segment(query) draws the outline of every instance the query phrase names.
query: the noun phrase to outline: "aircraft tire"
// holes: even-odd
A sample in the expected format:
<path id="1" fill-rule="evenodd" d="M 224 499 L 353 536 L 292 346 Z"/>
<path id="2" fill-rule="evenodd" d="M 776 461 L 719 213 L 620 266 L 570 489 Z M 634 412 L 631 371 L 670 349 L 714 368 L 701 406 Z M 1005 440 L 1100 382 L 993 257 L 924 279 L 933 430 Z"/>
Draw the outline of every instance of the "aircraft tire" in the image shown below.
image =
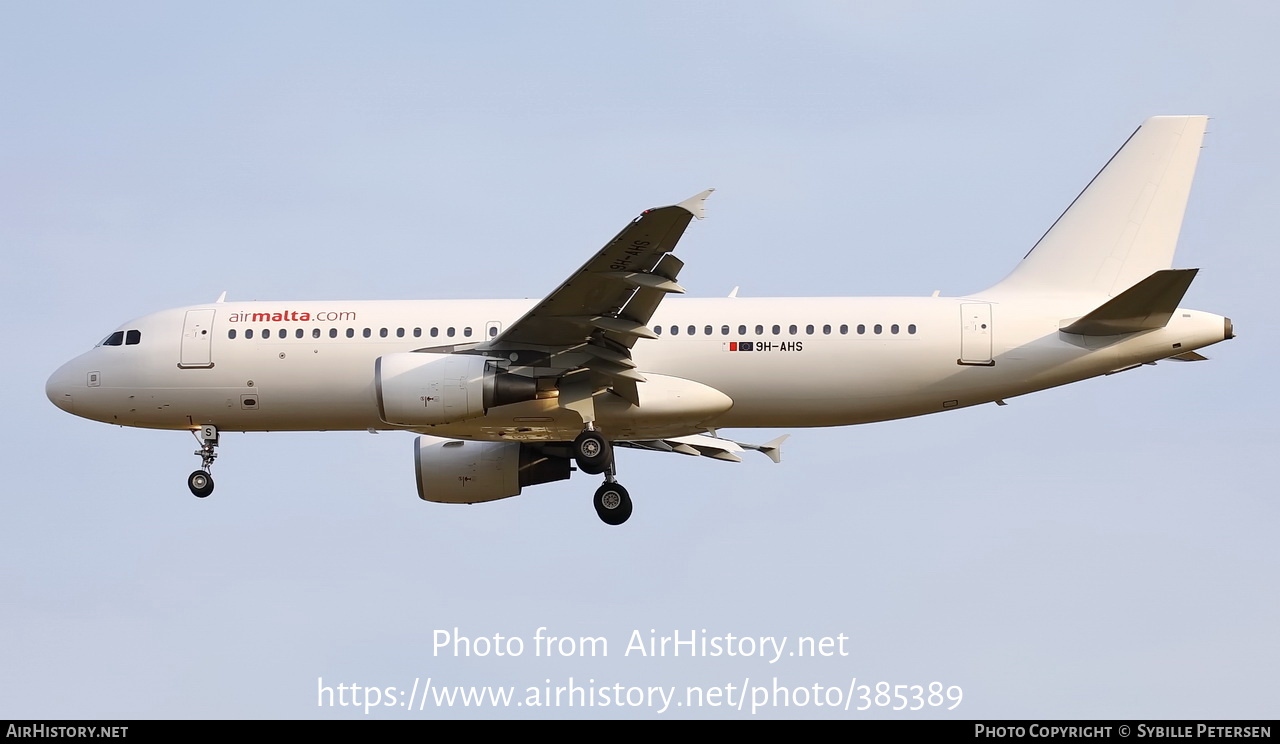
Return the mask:
<path id="1" fill-rule="evenodd" d="M 204 498 L 210 495 L 214 488 L 214 483 L 210 474 L 203 470 L 196 470 L 190 474 L 188 481 L 188 485 L 193 495 L 199 498 Z"/>
<path id="2" fill-rule="evenodd" d="M 612 449 L 608 442 L 596 431 L 588 430 L 582 432 L 574 441 L 572 445 L 573 455 L 576 465 L 582 472 L 593 475 L 603 473 L 608 468 L 612 461 Z"/>
<path id="3" fill-rule="evenodd" d="M 632 502 L 626 489 L 617 483 L 605 483 L 595 492 L 593 503 L 600 519 L 607 524 L 616 526 L 622 524 L 628 520 L 632 513 Z"/>

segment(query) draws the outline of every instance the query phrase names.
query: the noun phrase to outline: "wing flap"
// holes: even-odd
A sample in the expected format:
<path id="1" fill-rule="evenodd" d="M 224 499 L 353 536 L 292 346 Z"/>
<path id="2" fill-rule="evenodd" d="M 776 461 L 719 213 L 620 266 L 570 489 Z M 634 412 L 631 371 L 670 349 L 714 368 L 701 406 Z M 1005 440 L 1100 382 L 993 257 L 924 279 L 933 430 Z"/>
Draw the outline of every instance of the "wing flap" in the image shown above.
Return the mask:
<path id="1" fill-rule="evenodd" d="M 654 286 L 639 286 L 619 316 L 633 322 L 647 326 L 660 303 L 669 292 Z M 668 253 L 660 259 L 651 274 L 660 280 L 656 283 L 667 282 L 675 286 L 675 280 L 685 263 L 673 254 Z M 632 336 L 606 332 L 605 337 L 623 347 L 631 348 L 638 338 Z"/>

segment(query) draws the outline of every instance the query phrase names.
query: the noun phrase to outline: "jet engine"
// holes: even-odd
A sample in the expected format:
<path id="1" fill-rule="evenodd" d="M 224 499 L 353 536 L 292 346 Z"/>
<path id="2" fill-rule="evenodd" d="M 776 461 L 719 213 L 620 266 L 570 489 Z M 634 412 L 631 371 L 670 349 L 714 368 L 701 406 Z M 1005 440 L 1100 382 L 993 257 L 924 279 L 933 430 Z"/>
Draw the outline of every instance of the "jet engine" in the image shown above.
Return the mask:
<path id="1" fill-rule="evenodd" d="M 491 501 L 518 495 L 523 487 L 570 478 L 570 462 L 567 458 L 544 455 L 536 446 L 514 442 L 486 442 L 447 440 L 421 435 L 415 442 L 415 455 L 418 495 L 423 500 L 444 503 L 473 503 Z"/>
<path id="2" fill-rule="evenodd" d="M 375 387 L 380 418 L 387 423 L 406 426 L 445 424 L 482 416 L 492 407 L 534 399 L 537 393 L 535 380 L 501 371 L 491 359 L 477 355 L 406 352 L 380 356 L 375 362 Z"/>

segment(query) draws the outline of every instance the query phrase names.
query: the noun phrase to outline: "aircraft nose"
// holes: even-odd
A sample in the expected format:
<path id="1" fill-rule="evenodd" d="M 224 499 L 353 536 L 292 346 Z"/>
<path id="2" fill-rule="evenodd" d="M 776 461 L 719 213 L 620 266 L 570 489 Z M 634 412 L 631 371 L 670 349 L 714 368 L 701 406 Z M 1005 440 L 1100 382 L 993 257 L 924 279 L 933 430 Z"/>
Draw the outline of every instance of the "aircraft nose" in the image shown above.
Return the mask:
<path id="1" fill-rule="evenodd" d="M 71 362 L 63 365 L 49 377 L 46 383 L 46 395 L 54 405 L 70 413 L 74 413 L 74 404 L 73 393 L 77 379 L 76 371 L 72 367 Z"/>

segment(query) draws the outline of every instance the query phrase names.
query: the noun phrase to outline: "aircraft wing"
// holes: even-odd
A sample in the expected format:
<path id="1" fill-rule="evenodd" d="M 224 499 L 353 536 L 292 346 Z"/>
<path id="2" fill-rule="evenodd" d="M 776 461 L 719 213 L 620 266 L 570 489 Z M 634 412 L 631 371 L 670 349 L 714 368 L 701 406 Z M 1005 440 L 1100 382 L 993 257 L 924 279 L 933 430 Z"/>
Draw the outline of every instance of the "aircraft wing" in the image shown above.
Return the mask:
<path id="1" fill-rule="evenodd" d="M 623 442 L 616 442 L 615 445 L 648 450 L 678 453 L 693 456 L 701 456 L 731 462 L 741 462 L 740 454 L 745 451 L 758 451 L 767 456 L 776 463 L 780 462 L 782 442 L 789 436 L 785 434 L 767 443 L 760 445 L 739 442 L 708 435 L 694 435 L 657 440 L 650 440 Z"/>
<path id="2" fill-rule="evenodd" d="M 582 369 L 593 374 L 583 381 L 586 396 L 609 386 L 634 403 L 638 403 L 635 384 L 644 381 L 631 359 L 630 350 L 638 339 L 657 337 L 646 327 L 664 295 L 685 291 L 674 281 L 684 264 L 671 253 L 691 220 L 704 217 L 704 203 L 714 189 L 708 189 L 678 204 L 644 211 L 549 295 L 493 339 L 477 347 L 477 351 L 512 360 L 510 371 L 535 377 L 557 375 Z"/>

